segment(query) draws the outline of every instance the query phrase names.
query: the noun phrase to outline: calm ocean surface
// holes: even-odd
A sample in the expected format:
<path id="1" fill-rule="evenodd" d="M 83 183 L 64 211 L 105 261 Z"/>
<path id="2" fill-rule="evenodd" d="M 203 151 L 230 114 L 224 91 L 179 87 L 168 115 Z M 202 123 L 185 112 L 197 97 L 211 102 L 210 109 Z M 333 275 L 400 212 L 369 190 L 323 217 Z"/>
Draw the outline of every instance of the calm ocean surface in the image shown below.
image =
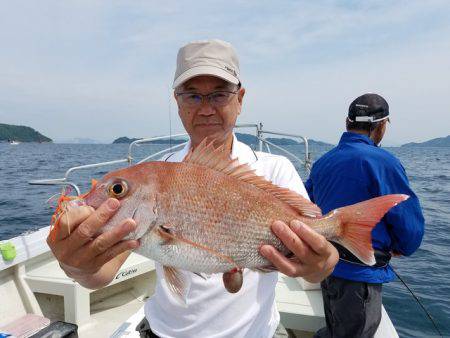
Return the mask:
<path id="1" fill-rule="evenodd" d="M 412 186 L 421 201 L 426 220 L 426 232 L 422 247 L 411 257 L 393 259 L 393 266 L 398 273 L 420 299 L 436 321 L 443 335 L 450 335 L 450 253 L 449 238 L 450 212 L 450 148 L 390 148 L 389 150 L 399 157 L 406 169 Z M 62 178 L 68 168 L 78 165 L 125 158 L 129 145 L 25 144 L 15 146 L 0 142 L 0 240 L 8 239 L 29 231 L 48 225 L 52 210 L 46 201 L 51 196 L 59 192 L 60 188 L 49 186 L 32 186 L 27 183 L 31 179 L 54 178 Z M 384 304 L 401 337 L 427 337 L 438 336 L 431 323 L 404 286 L 397 280 L 384 286 Z M 109 167 L 98 170 L 87 170 L 71 175 L 73 181 L 79 185 L 83 191 L 87 189 L 91 177 L 98 178 L 115 167 Z M 138 159 L 162 147 L 159 146 L 140 146 L 135 153 Z M 326 148 L 312 148 L 313 161 L 325 152 Z M 302 147 L 290 146 L 289 150 L 301 155 Z M 307 178 L 300 164 L 296 164 L 303 179 Z"/>

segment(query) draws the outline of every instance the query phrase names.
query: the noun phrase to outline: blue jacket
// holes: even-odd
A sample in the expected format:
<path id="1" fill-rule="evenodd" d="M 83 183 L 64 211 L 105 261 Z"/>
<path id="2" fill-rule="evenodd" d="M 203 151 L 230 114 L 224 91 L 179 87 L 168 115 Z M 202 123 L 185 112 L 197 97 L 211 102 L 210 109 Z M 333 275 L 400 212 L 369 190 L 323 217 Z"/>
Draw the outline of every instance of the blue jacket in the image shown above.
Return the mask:
<path id="1" fill-rule="evenodd" d="M 392 251 L 406 256 L 410 255 L 420 246 L 424 231 L 424 220 L 418 198 L 411 189 L 404 169 L 399 160 L 387 151 L 376 146 L 372 140 L 367 136 L 349 132 L 344 132 L 338 145 L 320 158 L 314 163 L 310 176 L 305 185 L 311 200 L 319 206 L 324 214 L 334 209 L 359 202 L 382 195 L 402 193 L 411 196 L 408 200 L 391 209 L 376 226 L 372 231 L 372 240 L 374 248 L 388 252 Z M 333 276 L 345 279 L 373 283 L 381 283 L 390 281 L 394 279 L 394 274 L 390 266 L 379 268 L 352 264 L 340 260 L 334 269 Z"/>

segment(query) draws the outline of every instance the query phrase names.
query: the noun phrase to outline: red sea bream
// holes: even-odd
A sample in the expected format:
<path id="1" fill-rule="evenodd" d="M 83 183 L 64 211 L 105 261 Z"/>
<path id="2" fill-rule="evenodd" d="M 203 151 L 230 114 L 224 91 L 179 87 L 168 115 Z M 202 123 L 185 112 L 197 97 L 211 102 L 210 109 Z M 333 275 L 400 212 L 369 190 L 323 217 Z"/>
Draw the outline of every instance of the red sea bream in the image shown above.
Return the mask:
<path id="1" fill-rule="evenodd" d="M 371 230 L 389 209 L 408 198 L 406 195 L 387 195 L 335 210 L 323 216 L 319 208 L 308 200 L 288 189 L 278 187 L 256 175 L 249 166 L 230 159 L 228 154 L 221 148 L 216 149 L 204 141 L 180 163 L 158 162 L 148 162 L 109 173 L 82 197 L 85 203 L 97 209 L 109 197 L 120 199 L 121 207 L 105 226 L 104 231 L 121 224 L 125 218 L 134 218 L 138 227 L 127 239 L 140 239 L 139 253 L 162 264 L 170 288 L 177 294 L 182 294 L 184 286 L 178 268 L 196 273 L 224 273 L 224 284 L 228 291 L 237 293 L 242 283 L 242 268 L 266 271 L 273 269 L 269 261 L 258 253 L 262 244 L 271 244 L 286 256 L 292 254 L 271 231 L 271 225 L 276 219 L 288 223 L 294 219 L 300 220 L 328 239 L 342 244 L 366 264 L 371 265 L 375 263 L 371 241 Z"/>

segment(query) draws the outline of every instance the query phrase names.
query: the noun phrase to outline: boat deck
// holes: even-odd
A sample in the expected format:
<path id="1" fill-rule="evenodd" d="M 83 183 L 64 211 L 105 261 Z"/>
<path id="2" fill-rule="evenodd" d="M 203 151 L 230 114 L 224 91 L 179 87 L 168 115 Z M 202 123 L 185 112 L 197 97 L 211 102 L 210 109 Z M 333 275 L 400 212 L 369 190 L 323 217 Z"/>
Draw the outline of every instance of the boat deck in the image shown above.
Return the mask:
<path id="1" fill-rule="evenodd" d="M 143 317 L 142 308 L 146 300 L 154 291 L 156 276 L 154 262 L 133 252 L 120 270 L 111 284 L 104 288 L 95 291 L 86 289 L 65 275 L 52 255 L 45 241 L 49 229 L 44 228 L 36 232 L 14 238 L 9 242 L 14 243 L 19 253 L 13 262 L 0 261 L 0 297 L 5 306 L 0 307 L 0 327 L 16 319 L 31 313 L 43 316 L 53 321 L 59 320 L 77 324 L 80 338 L 119 336 L 132 337 L 131 333 Z M 283 325 L 294 332 L 297 337 L 311 337 L 312 333 L 324 325 L 324 317 L 321 293 L 318 285 L 310 284 L 299 278 L 295 280 L 279 273 L 279 279 L 276 289 L 276 301 Z M 383 307 L 383 317 L 376 337 L 398 337 L 394 327 Z"/>

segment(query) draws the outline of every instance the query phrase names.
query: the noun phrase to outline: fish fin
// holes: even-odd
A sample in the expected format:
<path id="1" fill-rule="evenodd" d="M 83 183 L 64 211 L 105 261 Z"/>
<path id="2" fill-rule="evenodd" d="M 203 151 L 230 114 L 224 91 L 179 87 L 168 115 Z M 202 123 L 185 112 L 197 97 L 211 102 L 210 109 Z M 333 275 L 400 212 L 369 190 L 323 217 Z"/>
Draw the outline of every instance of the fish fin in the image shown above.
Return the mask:
<path id="1" fill-rule="evenodd" d="M 242 269 L 236 269 L 223 273 L 223 277 L 222 275 L 224 285 L 227 291 L 231 293 L 236 293 L 241 289 L 243 282 L 243 276 Z"/>
<path id="2" fill-rule="evenodd" d="M 266 181 L 267 183 L 261 186 L 257 183 L 256 186 L 273 194 L 277 198 L 282 201 L 288 204 L 294 209 L 301 215 L 314 218 L 322 216 L 321 210 L 318 206 L 302 196 L 295 192 L 289 189 L 279 187 L 271 183 Z"/>
<path id="3" fill-rule="evenodd" d="M 187 284 L 186 278 L 183 273 L 179 270 L 173 267 L 163 266 L 164 275 L 165 277 L 166 283 L 169 289 L 178 301 L 179 301 L 183 304 L 186 304 Z"/>
<path id="4" fill-rule="evenodd" d="M 207 280 L 209 277 L 204 274 L 200 273 L 193 272 L 193 274 L 197 275 L 198 276 L 204 280 Z"/>
<path id="5" fill-rule="evenodd" d="M 164 241 L 163 245 L 167 245 L 172 243 L 175 239 L 175 238 L 172 234 L 170 228 L 170 226 L 162 225 L 157 228 L 157 231 L 159 235 Z"/>
<path id="6" fill-rule="evenodd" d="M 342 234 L 337 238 L 330 239 L 345 247 L 360 260 L 367 265 L 373 265 L 376 263 L 374 255 L 374 251 L 372 245 L 372 230 L 385 214 L 393 207 L 409 198 L 409 195 L 397 194 L 392 194 L 375 198 L 331 211 L 335 214 L 331 217 L 340 217 L 342 224 Z"/>
<path id="7" fill-rule="evenodd" d="M 236 262 L 229 256 L 223 254 L 207 246 L 176 235 L 167 230 L 168 229 L 164 227 L 159 227 L 158 232 L 162 238 L 166 240 L 166 244 L 172 243 L 176 241 L 180 241 L 186 244 L 193 246 L 198 249 L 206 251 L 215 256 L 220 258 L 225 261 L 228 262 L 236 268 L 240 268 L 239 267 Z"/>
<path id="8" fill-rule="evenodd" d="M 185 157 L 184 162 L 207 167 L 248 183 L 271 194 L 280 200 L 288 204 L 300 214 L 309 217 L 317 217 L 322 216 L 320 208 L 312 202 L 295 192 L 289 189 L 280 187 L 275 185 L 261 176 L 256 175 L 255 170 L 251 168 L 248 164 L 239 164 L 238 159 L 230 159 L 229 153 L 225 152 L 223 145 L 214 149 L 213 142 L 207 143 L 206 137 L 198 146 Z"/>
<path id="9" fill-rule="evenodd" d="M 266 266 L 257 268 L 254 270 L 256 270 L 263 273 L 269 273 L 274 272 L 279 270 L 274 266 L 272 265 L 268 266 Z"/>

